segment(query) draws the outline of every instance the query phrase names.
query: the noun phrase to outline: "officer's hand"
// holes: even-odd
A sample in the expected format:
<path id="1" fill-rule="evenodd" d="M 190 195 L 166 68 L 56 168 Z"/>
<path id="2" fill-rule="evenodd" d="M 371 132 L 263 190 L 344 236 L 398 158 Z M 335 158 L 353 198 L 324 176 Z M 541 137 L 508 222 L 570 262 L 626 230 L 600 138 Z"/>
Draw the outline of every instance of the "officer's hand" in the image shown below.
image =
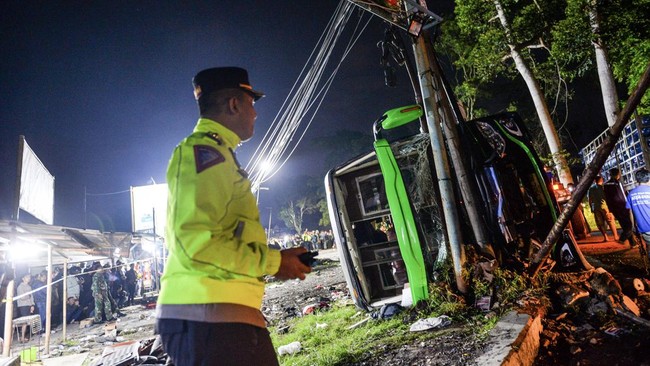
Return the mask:
<path id="1" fill-rule="evenodd" d="M 299 278 L 303 281 L 305 278 L 305 274 L 311 272 L 311 268 L 301 262 L 298 256 L 303 253 L 307 252 L 306 248 L 301 247 L 282 250 L 281 253 L 281 262 L 279 271 L 273 276 L 281 280 L 285 280 Z"/>

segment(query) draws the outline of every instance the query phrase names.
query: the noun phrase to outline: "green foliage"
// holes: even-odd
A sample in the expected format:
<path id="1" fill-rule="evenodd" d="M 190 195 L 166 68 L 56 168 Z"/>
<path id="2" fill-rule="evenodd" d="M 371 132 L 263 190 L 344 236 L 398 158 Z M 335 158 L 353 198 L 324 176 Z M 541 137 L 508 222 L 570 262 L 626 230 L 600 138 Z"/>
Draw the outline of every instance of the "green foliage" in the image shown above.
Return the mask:
<path id="1" fill-rule="evenodd" d="M 646 14 L 650 14 L 650 0 L 612 0 L 603 3 L 608 5 L 601 9 L 603 20 L 603 38 L 607 40 L 614 76 L 620 81 L 626 84 L 630 93 L 636 85 L 649 64 L 650 56 L 650 17 Z M 646 92 L 638 109 L 640 114 L 650 113 L 650 93 Z"/>
<path id="2" fill-rule="evenodd" d="M 467 44 L 472 41 L 467 37 L 462 36 L 457 22 L 453 19 L 443 23 L 442 28 L 442 33 L 440 39 L 439 49 L 449 58 L 454 65 L 455 72 L 454 92 L 456 96 L 462 103 L 465 109 L 467 115 L 467 119 L 472 119 L 486 115 L 486 112 L 476 107 L 477 100 L 488 98 L 490 95 L 488 85 L 490 81 L 494 78 L 494 68 L 484 68 L 471 62 L 471 55 L 474 44 Z"/>
<path id="3" fill-rule="evenodd" d="M 279 335 L 275 327 L 270 328 L 273 344 L 278 347 L 297 341 L 301 342 L 302 350 L 298 354 L 278 356 L 282 365 L 299 366 L 312 365 L 316 366 L 353 364 L 362 362 L 373 354 L 416 342 L 433 341 L 438 337 L 445 336 L 453 330 L 445 329 L 429 332 L 409 332 L 410 325 L 418 319 L 446 315 L 453 319 L 457 327 L 468 329 L 466 334 L 484 339 L 500 318 L 494 313 L 484 313 L 466 304 L 465 299 L 454 292 L 449 285 L 449 280 L 453 277 L 451 265 L 447 262 L 443 267 L 438 268 L 440 281 L 429 286 L 430 298 L 428 302 L 408 309 L 402 313 L 388 320 L 370 320 L 362 322 L 369 314 L 358 311 L 354 306 L 340 302 L 333 303 L 328 311 L 317 312 L 311 315 L 289 320 L 288 331 Z M 479 279 L 473 281 L 472 292 L 478 293 L 492 287 L 495 300 L 500 302 L 500 312 L 503 313 L 515 306 L 517 301 L 526 296 L 543 297 L 548 288 L 546 279 L 541 275 L 537 277 L 535 284 L 526 277 L 507 270 L 496 269 L 491 284 Z M 357 322 L 362 324 L 352 328 Z"/>
<path id="4" fill-rule="evenodd" d="M 287 227 L 295 230 L 298 234 L 302 233 L 304 215 L 314 211 L 317 207 L 311 200 L 309 197 L 303 197 L 295 201 L 289 201 L 288 205 L 281 208 L 279 214 L 280 219 L 284 222 Z"/>
<path id="5" fill-rule="evenodd" d="M 317 204 L 319 212 L 321 213 L 321 217 L 319 221 L 319 226 L 324 227 L 328 227 L 331 225 L 328 206 L 326 200 L 324 199 L 320 199 Z"/>
<path id="6" fill-rule="evenodd" d="M 588 0 L 568 0 L 566 9 L 565 18 L 559 21 L 553 26 L 552 33 L 553 40 L 552 47 L 553 54 L 559 62 L 562 75 L 570 80 L 583 75 L 595 67 L 595 56 L 593 44 L 594 38 L 589 22 L 588 11 Z"/>
<path id="7" fill-rule="evenodd" d="M 567 97 L 564 83 L 559 77 L 558 64 L 546 46 L 551 38 L 551 24 L 562 17 L 564 6 L 564 0 L 548 0 L 543 2 L 530 0 L 510 0 L 500 1 L 509 25 L 508 32 L 500 23 L 494 1 L 470 0 L 458 0 L 455 10 L 455 17 L 442 25 L 441 49 L 445 55 L 451 59 L 458 72 L 456 85 L 454 91 L 466 108 L 469 120 L 487 114 L 485 110 L 479 109 L 478 105 L 494 105 L 491 91 L 498 90 L 502 96 L 518 86 L 514 85 L 503 86 L 503 78 L 520 81 L 520 75 L 511 58 L 511 49 L 516 50 L 524 59 L 547 98 L 558 98 Z M 517 98 L 524 94 L 511 93 Z M 528 98 L 527 103 L 533 102 Z"/>
<path id="8" fill-rule="evenodd" d="M 555 156 L 560 155 L 569 167 L 581 164 L 581 160 L 573 155 L 565 149 L 562 150 L 555 154 L 547 154 L 539 157 L 546 166 L 554 167 L 556 161 L 560 161 Z M 562 167 L 565 168 L 567 167 Z"/>
<path id="9" fill-rule="evenodd" d="M 429 292 L 428 309 L 427 316 L 433 316 L 446 315 L 455 318 L 463 318 L 468 308 L 463 298 L 453 292 L 447 283 L 438 282 L 429 286 Z"/>
<path id="10" fill-rule="evenodd" d="M 381 350 L 398 348 L 402 345 L 419 341 L 428 341 L 447 334 L 451 331 L 447 329 L 431 332 L 410 332 L 409 327 L 414 320 L 412 308 L 390 319 L 384 320 L 375 320 L 371 319 L 364 324 L 352 329 L 348 329 L 352 325 L 361 321 L 370 314 L 360 312 L 351 305 L 341 305 L 336 302 L 330 311 L 316 313 L 312 315 L 293 319 L 289 321 L 289 332 L 279 335 L 274 327 L 270 328 L 273 344 L 277 347 L 296 341 L 301 342 L 302 350 L 298 354 L 279 356 L 280 364 L 288 366 L 322 366 L 352 364 L 360 362 Z M 471 325 L 488 329 L 486 324 L 487 318 L 481 315 L 471 319 Z M 429 316 L 421 313 L 418 317 Z M 327 324 L 325 328 L 319 325 Z M 472 328 L 471 334 L 475 334 Z"/>
<path id="11" fill-rule="evenodd" d="M 521 298 L 524 293 L 528 290 L 529 282 L 524 276 L 508 270 L 498 268 L 494 270 L 494 278 L 492 284 L 494 288 L 495 292 L 496 301 L 498 301 L 500 305 L 514 305 L 517 300 Z"/>
<path id="12" fill-rule="evenodd" d="M 630 92 L 634 88 L 648 64 L 650 57 L 650 19 L 647 15 L 650 11 L 650 0 L 612 0 L 606 1 L 584 0 L 567 0 L 565 17 L 554 25 L 552 33 L 553 37 L 552 50 L 554 57 L 558 60 L 562 74 L 570 80 L 580 77 L 596 68 L 594 48 L 594 42 L 599 42 L 608 52 L 610 65 L 614 75 L 617 80 L 626 84 Z M 589 13 L 590 7 L 595 7 L 599 20 L 600 30 L 598 34 L 594 34 L 590 22 Z M 646 95 L 639 109 L 642 114 L 647 112 L 650 105 L 650 96 Z"/>

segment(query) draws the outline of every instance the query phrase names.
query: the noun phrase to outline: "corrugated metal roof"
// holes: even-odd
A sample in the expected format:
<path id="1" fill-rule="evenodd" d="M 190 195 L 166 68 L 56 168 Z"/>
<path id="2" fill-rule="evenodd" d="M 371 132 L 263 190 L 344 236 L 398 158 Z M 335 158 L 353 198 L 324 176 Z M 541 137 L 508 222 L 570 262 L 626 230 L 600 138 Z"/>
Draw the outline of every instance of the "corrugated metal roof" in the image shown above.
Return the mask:
<path id="1" fill-rule="evenodd" d="M 47 262 L 47 246 L 52 246 L 52 263 L 57 264 L 90 261 L 111 257 L 115 249 L 119 248 L 126 255 L 131 245 L 132 233 L 105 233 L 95 230 L 81 229 L 41 224 L 30 224 L 14 221 L 0 220 L 0 249 L 6 251 L 10 249 L 20 254 L 14 258 L 16 262 L 20 261 L 31 266 L 45 266 Z"/>

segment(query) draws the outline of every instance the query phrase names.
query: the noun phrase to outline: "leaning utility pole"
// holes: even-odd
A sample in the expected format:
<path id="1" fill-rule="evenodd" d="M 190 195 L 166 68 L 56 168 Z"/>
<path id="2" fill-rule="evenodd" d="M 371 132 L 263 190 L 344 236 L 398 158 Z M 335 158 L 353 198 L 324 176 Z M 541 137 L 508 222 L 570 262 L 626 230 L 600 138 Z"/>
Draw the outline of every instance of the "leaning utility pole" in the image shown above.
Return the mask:
<path id="1" fill-rule="evenodd" d="M 452 99 L 453 95 L 449 86 L 446 82 L 441 68 L 436 57 L 434 48 L 428 33 L 422 35 L 426 41 L 426 52 L 431 55 L 430 64 L 431 70 L 435 84 L 433 89 L 437 96 L 443 132 L 456 179 L 470 225 L 476 242 L 482 253 L 494 259 L 495 254 L 488 236 L 485 222 L 478 207 L 479 203 L 478 194 L 475 182 L 471 176 L 471 171 L 462 147 L 459 131 L 459 124 L 465 122 L 455 106 L 457 101 Z"/>
<path id="2" fill-rule="evenodd" d="M 462 275 L 462 268 L 465 261 L 464 249 L 462 244 L 461 229 L 453 186 L 444 138 L 441 127 L 442 116 L 438 107 L 443 98 L 440 94 L 441 90 L 434 89 L 434 83 L 439 86 L 439 79 L 434 81 L 435 76 L 431 69 L 431 58 L 432 52 L 427 52 L 430 46 L 426 36 L 421 34 L 413 45 L 424 110 L 431 143 L 431 147 L 442 204 L 445 226 L 452 256 L 454 273 L 458 290 L 464 294 L 468 291 Z"/>

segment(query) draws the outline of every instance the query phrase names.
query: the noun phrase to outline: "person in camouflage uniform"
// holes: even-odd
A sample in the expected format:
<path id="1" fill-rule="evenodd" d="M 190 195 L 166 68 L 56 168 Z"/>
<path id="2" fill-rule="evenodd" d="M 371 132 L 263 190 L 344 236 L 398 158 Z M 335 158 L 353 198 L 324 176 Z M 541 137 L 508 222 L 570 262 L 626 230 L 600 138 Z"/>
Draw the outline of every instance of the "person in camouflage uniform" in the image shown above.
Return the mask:
<path id="1" fill-rule="evenodd" d="M 93 270 L 98 271 L 93 274 L 91 288 L 95 302 L 95 312 L 94 323 L 102 323 L 102 310 L 107 320 L 112 320 L 116 318 L 112 311 L 110 298 L 109 297 L 108 285 L 104 275 L 104 271 L 99 262 L 98 262 L 93 265 Z"/>

